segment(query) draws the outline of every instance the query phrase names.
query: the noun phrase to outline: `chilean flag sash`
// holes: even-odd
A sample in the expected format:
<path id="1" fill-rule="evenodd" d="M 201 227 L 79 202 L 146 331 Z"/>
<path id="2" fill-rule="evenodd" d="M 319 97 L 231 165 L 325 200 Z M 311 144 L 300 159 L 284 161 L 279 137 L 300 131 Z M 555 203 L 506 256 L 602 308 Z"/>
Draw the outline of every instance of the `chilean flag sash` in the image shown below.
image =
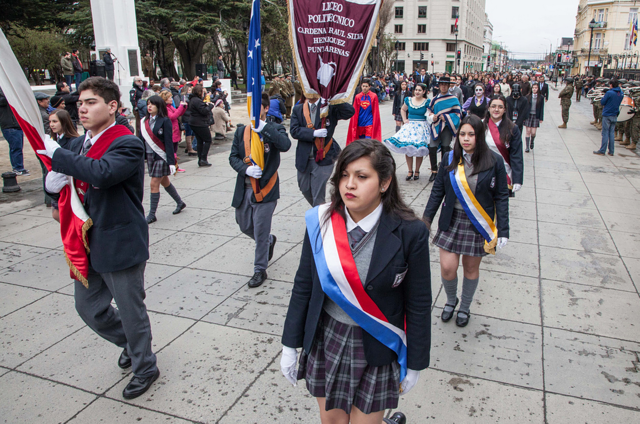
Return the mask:
<path id="1" fill-rule="evenodd" d="M 150 129 L 149 119 L 146 117 L 141 120 L 141 133 L 146 143 L 152 150 L 155 153 L 159 156 L 167 163 L 167 157 L 164 144 L 153 132 L 151 128 Z"/>
<path id="2" fill-rule="evenodd" d="M 400 367 L 400 381 L 404 380 L 407 370 L 407 343 L 405 331 L 391 324 L 371 298 L 367 294 L 359 276 L 349 243 L 344 219 L 335 212 L 327 222 L 323 219 L 330 205 L 320 205 L 306 212 L 305 220 L 309 238 L 310 238 L 316 267 L 323 291 L 328 296 L 339 306 L 362 328 L 379 341 L 397 354 Z"/>
<path id="3" fill-rule="evenodd" d="M 501 155 L 503 159 L 507 173 L 508 186 L 511 190 L 512 186 L 512 170 L 510 164 L 510 155 L 508 149 L 509 146 L 504 144 L 500 139 L 499 134 L 499 129 L 497 125 L 490 119 L 489 120 L 485 134 L 486 141 L 491 150 Z"/>

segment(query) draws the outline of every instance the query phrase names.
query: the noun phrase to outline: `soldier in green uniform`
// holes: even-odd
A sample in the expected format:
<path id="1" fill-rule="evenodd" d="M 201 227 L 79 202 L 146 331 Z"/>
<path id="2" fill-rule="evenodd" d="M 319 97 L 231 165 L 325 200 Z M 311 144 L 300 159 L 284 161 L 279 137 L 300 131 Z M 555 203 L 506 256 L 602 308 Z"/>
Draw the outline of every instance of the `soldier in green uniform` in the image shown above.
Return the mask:
<path id="1" fill-rule="evenodd" d="M 571 99 L 574 92 L 573 79 L 569 77 L 570 78 L 566 78 L 566 85 L 564 89 L 560 93 L 558 97 L 561 99 L 562 112 L 562 116 L 563 124 L 559 125 L 558 128 L 567 128 L 567 124 L 569 120 L 569 111 L 571 104 Z"/>
<path id="2" fill-rule="evenodd" d="M 640 139 L 640 82 L 634 81 L 630 90 L 630 97 L 633 99 L 636 110 L 636 112 L 632 119 L 629 122 L 630 142 L 627 146 L 625 142 L 620 144 L 626 145 L 626 148 L 630 150 L 635 150 L 637 144 Z"/>
<path id="3" fill-rule="evenodd" d="M 581 98 L 583 85 L 583 80 L 579 76 L 575 78 L 575 80 L 574 85 L 576 93 L 576 101 L 579 102 Z"/>
<path id="4" fill-rule="evenodd" d="M 295 99 L 294 104 L 298 104 L 297 103 L 301 98 L 303 94 L 303 89 L 301 84 L 299 80 L 297 79 L 293 82 L 295 94 Z"/>
<path id="5" fill-rule="evenodd" d="M 629 121 L 622 122 L 617 122 L 615 127 L 615 131 L 614 140 L 621 142 L 623 141 L 623 137 L 628 127 Z M 626 79 L 619 79 L 620 87 L 623 91 L 631 86 Z"/>
<path id="6" fill-rule="evenodd" d="M 286 119 L 290 119 L 292 107 L 293 107 L 294 103 L 293 104 L 294 99 L 295 91 L 291 76 L 290 74 L 286 74 L 284 82 L 289 96 L 285 98 L 286 111 Z"/>

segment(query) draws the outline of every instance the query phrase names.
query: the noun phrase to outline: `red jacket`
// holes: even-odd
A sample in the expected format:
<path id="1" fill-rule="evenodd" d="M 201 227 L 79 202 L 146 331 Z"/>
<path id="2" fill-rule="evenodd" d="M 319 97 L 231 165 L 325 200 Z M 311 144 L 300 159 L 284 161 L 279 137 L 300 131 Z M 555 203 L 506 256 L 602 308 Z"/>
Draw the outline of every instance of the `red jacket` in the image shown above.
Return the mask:
<path id="1" fill-rule="evenodd" d="M 169 119 L 170 118 L 172 125 L 172 142 L 177 143 L 181 141 L 180 125 L 178 121 L 178 117 L 182 116 L 186 111 L 186 107 L 182 104 L 176 110 L 172 104 L 167 104 L 167 110 Z"/>

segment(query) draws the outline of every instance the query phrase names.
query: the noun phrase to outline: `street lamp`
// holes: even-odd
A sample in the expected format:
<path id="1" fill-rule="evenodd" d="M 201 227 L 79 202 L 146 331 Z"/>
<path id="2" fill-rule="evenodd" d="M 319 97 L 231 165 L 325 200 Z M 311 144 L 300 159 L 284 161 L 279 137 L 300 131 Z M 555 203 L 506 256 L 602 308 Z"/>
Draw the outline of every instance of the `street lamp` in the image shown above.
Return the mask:
<path id="1" fill-rule="evenodd" d="M 396 72 L 398 72 L 398 53 L 400 45 L 400 42 L 398 41 L 396 41 L 395 46 L 396 54 L 395 67 L 394 65 L 395 71 Z"/>
<path id="2" fill-rule="evenodd" d="M 592 45 L 593 37 L 593 31 L 598 25 L 594 17 L 589 24 L 590 25 L 588 25 L 591 31 L 590 36 L 589 52 L 588 53 L 587 67 L 590 71 L 590 57 Z M 589 73 L 588 71 L 587 74 Z"/>

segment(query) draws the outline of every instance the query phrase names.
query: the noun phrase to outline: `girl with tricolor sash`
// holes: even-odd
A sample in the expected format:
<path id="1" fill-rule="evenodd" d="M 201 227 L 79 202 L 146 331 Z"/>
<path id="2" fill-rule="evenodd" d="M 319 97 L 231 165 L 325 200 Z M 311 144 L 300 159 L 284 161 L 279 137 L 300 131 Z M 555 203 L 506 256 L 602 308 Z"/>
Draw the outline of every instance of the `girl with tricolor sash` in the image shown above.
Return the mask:
<path id="1" fill-rule="evenodd" d="M 440 318 L 446 323 L 450 320 L 459 301 L 457 294 L 458 279 L 457 274 L 461 255 L 464 275 L 460 307 L 456 319 L 456 324 L 462 328 L 468 324 L 470 313 L 470 307 L 479 281 L 479 268 L 482 258 L 489 253 L 495 254 L 495 247 L 502 248 L 506 245 L 509 235 L 509 223 L 507 175 L 502 157 L 490 150 L 485 139 L 485 125 L 476 115 L 469 115 L 463 119 L 452 150 L 444 159 L 436 177 L 423 218 L 430 226 L 441 204 L 442 208 L 438 224 L 438 230 L 432 242 L 440 248 L 441 279 L 447 296 L 447 301 Z"/>
<path id="2" fill-rule="evenodd" d="M 396 166 L 390 151 L 376 139 L 359 139 L 350 144 L 340 153 L 332 180 L 331 203 L 317 206 L 306 213 L 307 226 L 300 263 L 295 279 L 282 337 L 283 349 L 281 368 L 284 375 L 295 386 L 298 379 L 305 379 L 308 391 L 317 398 L 322 423 L 382 423 L 385 409 L 397 407 L 400 394 L 405 394 L 416 384 L 420 371 L 429 366 L 431 291 L 427 227 L 401 199 L 396 178 Z M 385 422 L 401 422 L 399 412 L 394 419 Z M 296 348 L 303 348 L 299 360 Z"/>

